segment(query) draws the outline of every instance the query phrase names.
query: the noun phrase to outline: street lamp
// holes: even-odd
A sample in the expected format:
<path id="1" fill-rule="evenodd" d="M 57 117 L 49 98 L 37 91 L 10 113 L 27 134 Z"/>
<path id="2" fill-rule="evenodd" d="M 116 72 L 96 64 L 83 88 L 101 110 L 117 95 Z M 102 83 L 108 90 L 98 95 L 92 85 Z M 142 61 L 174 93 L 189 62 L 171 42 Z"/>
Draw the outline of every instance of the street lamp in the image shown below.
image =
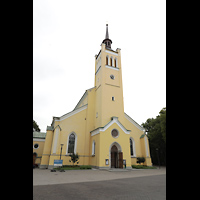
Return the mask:
<path id="1" fill-rule="evenodd" d="M 61 160 L 62 148 L 64 144 L 60 144 L 61 146 L 60 156 L 60 160 Z M 60 169 L 60 172 L 65 172 L 64 169 Z"/>
<path id="2" fill-rule="evenodd" d="M 159 168 L 160 170 L 160 162 L 158 152 L 158 148 L 156 148 L 157 156 L 158 158 Z"/>
<path id="3" fill-rule="evenodd" d="M 60 160 L 61 160 L 62 148 L 64 144 L 60 144 L 61 146 L 60 156 Z"/>

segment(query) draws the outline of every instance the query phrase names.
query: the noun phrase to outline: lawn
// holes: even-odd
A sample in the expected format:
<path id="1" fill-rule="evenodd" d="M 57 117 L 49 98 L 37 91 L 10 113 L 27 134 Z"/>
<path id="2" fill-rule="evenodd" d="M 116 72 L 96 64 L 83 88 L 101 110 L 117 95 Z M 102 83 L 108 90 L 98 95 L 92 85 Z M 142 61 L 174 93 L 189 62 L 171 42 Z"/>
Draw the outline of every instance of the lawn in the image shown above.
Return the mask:
<path id="1" fill-rule="evenodd" d="M 60 168 L 58 167 L 59 168 L 55 168 L 53 169 L 59 170 L 63 169 L 64 170 L 78 170 L 87 169 L 91 169 L 93 168 L 89 165 L 80 166 L 76 165 L 72 166 L 74 165 L 66 166 L 68 165 L 65 165 Z"/>
<path id="2" fill-rule="evenodd" d="M 156 169 L 156 167 L 151 166 L 137 165 L 132 165 L 132 168 L 141 169 Z"/>

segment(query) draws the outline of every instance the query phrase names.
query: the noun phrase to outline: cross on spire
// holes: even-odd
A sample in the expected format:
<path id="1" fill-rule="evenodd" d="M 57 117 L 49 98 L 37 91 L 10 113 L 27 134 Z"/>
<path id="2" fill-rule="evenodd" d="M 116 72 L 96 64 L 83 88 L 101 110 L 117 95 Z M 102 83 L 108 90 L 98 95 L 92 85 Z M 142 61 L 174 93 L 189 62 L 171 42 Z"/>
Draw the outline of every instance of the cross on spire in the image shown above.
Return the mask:
<path id="1" fill-rule="evenodd" d="M 106 24 L 106 34 L 105 39 L 109 39 L 108 26 L 108 24 Z"/>
<path id="2" fill-rule="evenodd" d="M 106 33 L 105 38 L 102 43 L 104 43 L 106 46 L 106 48 L 111 49 L 112 40 L 109 39 L 108 26 L 108 24 L 106 24 Z"/>

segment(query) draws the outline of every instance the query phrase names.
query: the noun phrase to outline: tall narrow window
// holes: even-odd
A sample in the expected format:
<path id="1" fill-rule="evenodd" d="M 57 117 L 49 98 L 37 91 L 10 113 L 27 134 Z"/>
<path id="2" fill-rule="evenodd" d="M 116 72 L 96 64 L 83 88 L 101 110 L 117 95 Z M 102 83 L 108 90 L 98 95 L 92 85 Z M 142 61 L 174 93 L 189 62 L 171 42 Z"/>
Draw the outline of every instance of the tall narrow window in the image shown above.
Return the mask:
<path id="1" fill-rule="evenodd" d="M 135 155 L 133 153 L 133 143 L 131 137 L 130 140 L 130 150 L 131 156 Z"/>
<path id="2" fill-rule="evenodd" d="M 75 141 L 75 136 L 73 133 L 69 136 L 68 149 L 68 153 L 74 153 Z"/>
<path id="3" fill-rule="evenodd" d="M 110 59 L 110 66 L 113 66 L 112 60 L 112 56 Z"/>
<path id="4" fill-rule="evenodd" d="M 95 155 L 95 141 L 93 141 L 92 146 L 92 155 Z"/>
<path id="5" fill-rule="evenodd" d="M 114 60 L 114 67 L 117 67 L 116 58 Z"/>
<path id="6" fill-rule="evenodd" d="M 106 65 L 108 65 L 108 56 L 106 56 Z"/>
<path id="7" fill-rule="evenodd" d="M 136 157 L 135 141 L 134 140 L 131 136 L 130 141 L 130 151 L 131 157 Z"/>

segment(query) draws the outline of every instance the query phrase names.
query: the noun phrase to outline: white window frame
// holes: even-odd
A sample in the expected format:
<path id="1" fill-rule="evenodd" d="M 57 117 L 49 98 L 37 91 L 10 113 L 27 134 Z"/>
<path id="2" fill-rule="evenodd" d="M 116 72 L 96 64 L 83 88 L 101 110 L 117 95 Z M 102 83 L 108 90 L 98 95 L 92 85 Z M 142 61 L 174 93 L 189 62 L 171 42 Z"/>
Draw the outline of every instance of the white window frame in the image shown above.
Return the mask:
<path id="1" fill-rule="evenodd" d="M 35 143 L 33 146 L 33 147 L 34 149 L 38 149 L 39 147 L 39 145 L 38 143 Z M 38 146 L 37 148 L 34 147 L 34 146 L 37 144 Z"/>
<path id="2" fill-rule="evenodd" d="M 95 149 L 96 145 L 95 140 L 93 140 L 92 145 L 92 156 L 95 156 Z"/>

